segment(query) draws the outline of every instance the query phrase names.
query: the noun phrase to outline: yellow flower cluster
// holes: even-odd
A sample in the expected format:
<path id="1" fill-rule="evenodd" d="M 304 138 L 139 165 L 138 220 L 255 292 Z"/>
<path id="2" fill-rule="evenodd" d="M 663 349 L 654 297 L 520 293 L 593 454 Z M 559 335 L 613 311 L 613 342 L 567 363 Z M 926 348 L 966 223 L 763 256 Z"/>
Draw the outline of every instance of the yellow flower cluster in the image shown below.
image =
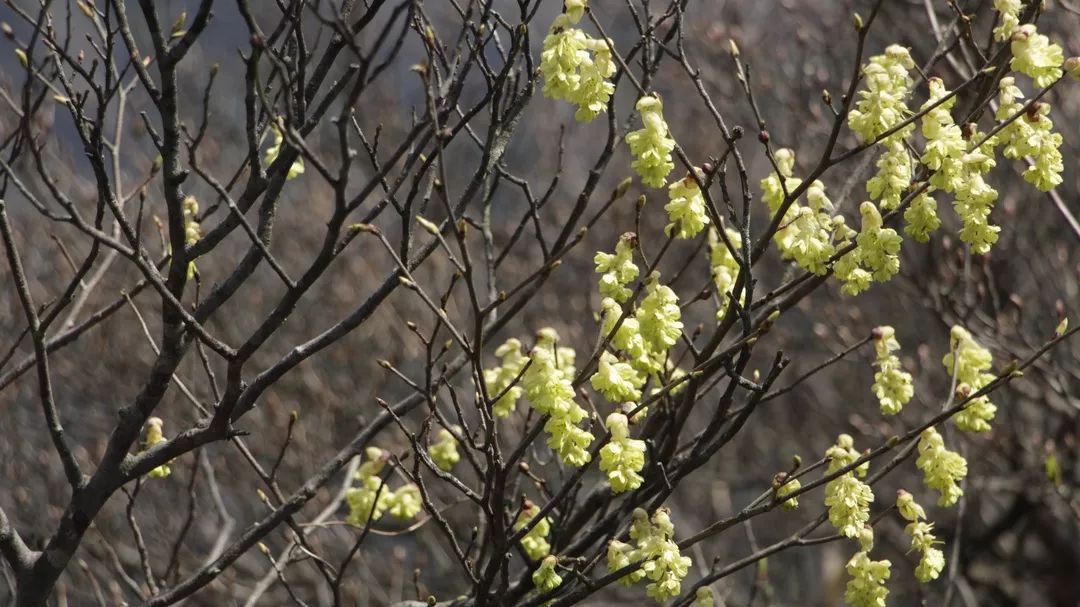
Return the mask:
<path id="1" fill-rule="evenodd" d="M 611 435 L 610 441 L 600 450 L 600 470 L 605 473 L 613 491 L 619 493 L 634 490 L 644 482 L 640 472 L 644 466 L 646 446 L 644 441 L 630 438 L 629 421 L 624 414 L 616 412 L 607 416 L 606 425 Z"/>
<path id="2" fill-rule="evenodd" d="M 860 480 L 868 472 L 868 461 L 825 484 L 825 502 L 830 522 L 840 534 L 850 538 L 858 537 L 869 518 L 870 506 L 874 499 L 871 487 Z M 828 459 L 827 474 L 832 474 L 856 461 L 861 455 L 855 450 L 852 436 L 842 433 L 838 438 L 837 443 L 828 449 L 825 454 Z"/>
<path id="3" fill-rule="evenodd" d="M 614 572 L 637 561 L 644 561 L 640 569 L 620 579 L 620 583 L 627 585 L 646 578 L 650 580 L 646 588 L 647 595 L 660 603 L 679 595 L 681 591 L 681 583 L 688 573 L 692 562 L 690 558 L 682 555 L 674 537 L 674 528 L 668 511 L 664 508 L 657 509 L 650 519 L 644 509 L 638 508 L 634 510 L 630 535 L 636 546 L 617 541 L 610 542 L 607 554 L 608 570 Z"/>
<path id="4" fill-rule="evenodd" d="M 710 222 L 706 209 L 704 198 L 701 190 L 693 176 L 688 175 L 682 179 L 671 184 L 668 189 L 670 201 L 665 207 L 670 221 L 665 228 L 665 234 L 670 235 L 674 234 L 674 238 L 685 239 L 692 238 L 701 232 Z M 693 168 L 701 176 L 700 169 Z"/>
<path id="5" fill-rule="evenodd" d="M 866 527 L 859 533 L 859 538 L 861 550 L 850 559 L 846 566 L 846 570 L 850 577 L 845 590 L 845 600 L 853 607 L 885 607 L 889 591 L 885 584 L 891 573 L 891 562 L 887 560 L 874 561 L 870 559 L 869 553 L 873 546 L 873 533 L 871 527 Z"/>
<path id="6" fill-rule="evenodd" d="M 911 537 L 911 549 L 919 551 L 921 555 L 920 561 L 915 570 L 916 577 L 921 583 L 926 583 L 937 578 L 945 565 L 944 554 L 937 546 L 942 543 L 932 534 L 933 524 L 925 520 L 925 511 L 914 499 L 911 494 L 902 489 L 898 491 L 896 505 L 902 517 L 909 521 L 904 531 Z"/>
<path id="7" fill-rule="evenodd" d="M 1036 102 L 1018 118 L 1009 123 L 998 132 L 997 139 L 1004 144 L 1003 155 L 1007 158 L 1016 159 L 1030 156 L 1034 163 L 1022 174 L 1026 180 L 1041 191 L 1049 191 L 1062 182 L 1063 160 L 1059 149 L 1062 142 L 1062 135 L 1053 131 L 1053 123 L 1049 117 L 1050 107 L 1048 103 Z M 994 118 L 1003 122 L 1024 109 L 1023 94 L 1012 77 L 1003 77 L 999 85 L 998 108 Z"/>
<path id="8" fill-rule="evenodd" d="M 918 445 L 917 468 L 924 472 L 924 484 L 940 493 L 938 504 L 942 506 L 951 506 L 964 494 L 958 483 L 967 475 L 967 462 L 960 454 L 946 449 L 942 436 L 932 427 L 922 431 Z"/>
<path id="9" fill-rule="evenodd" d="M 992 365 L 992 356 L 990 351 L 978 344 L 967 330 L 957 325 L 951 329 L 950 352 L 945 355 L 943 362 L 947 372 L 951 375 L 955 374 L 958 394 L 963 398 L 980 389 L 995 379 L 995 375 L 988 372 Z M 971 400 L 954 418 L 958 428 L 970 432 L 987 432 L 997 410 L 987 395 L 981 395 Z"/>
<path id="10" fill-rule="evenodd" d="M 486 390 L 489 398 L 497 398 L 492 407 L 492 413 L 497 417 L 506 417 L 514 410 L 518 401 L 523 393 L 523 388 L 519 385 L 511 385 L 521 372 L 528 360 L 521 352 L 521 342 L 515 338 L 510 338 L 495 350 L 495 355 L 501 359 L 501 365 L 484 370 L 483 375 Z"/>
<path id="11" fill-rule="evenodd" d="M 675 146 L 675 141 L 670 136 L 669 128 L 663 117 L 663 105 L 658 95 L 645 95 L 637 101 L 636 108 L 642 118 L 643 128 L 626 135 L 625 139 L 634 158 L 632 167 L 642 179 L 643 183 L 654 188 L 660 188 L 665 184 L 668 174 L 675 168 L 670 156 Z"/>
<path id="12" fill-rule="evenodd" d="M 573 351 L 568 348 L 556 347 L 557 335 L 552 329 L 544 329 L 530 355 L 531 362 L 525 371 L 522 380 L 525 395 L 535 410 L 549 417 L 544 427 L 548 435 L 547 444 L 565 464 L 578 467 L 588 462 L 591 458 L 587 448 L 594 438 L 592 434 L 577 425 L 588 417 L 586 411 L 574 401 L 574 391 L 571 381 L 573 377 Z"/>
<path id="13" fill-rule="evenodd" d="M 608 79 L 617 71 L 611 55 L 611 44 L 609 40 L 592 38 L 579 28 L 573 27 L 582 19 L 586 6 L 585 0 L 565 0 L 565 11 L 554 20 L 543 42 L 541 57 L 540 70 L 544 77 L 544 95 L 553 99 L 566 101 L 577 106 L 575 117 L 578 121 L 589 122 L 605 110 L 615 86 Z"/>
<path id="14" fill-rule="evenodd" d="M 899 358 L 893 353 L 901 348 L 895 337 L 895 329 L 890 326 L 876 327 L 874 338 L 876 357 L 874 364 L 877 370 L 874 376 L 873 391 L 879 400 L 881 413 L 885 415 L 894 415 L 900 412 L 902 408 L 913 396 L 912 376 L 903 370 Z"/>
<path id="15" fill-rule="evenodd" d="M 824 184 L 816 180 L 806 190 L 807 206 L 802 206 L 796 200 L 787 208 L 774 239 L 783 257 L 792 260 L 802 268 L 817 275 L 824 275 L 828 269 L 828 260 L 836 253 L 835 238 L 836 220 L 832 215 L 834 208 L 826 193 Z M 789 194 L 801 184 L 802 180 L 793 176 L 795 157 L 793 150 L 784 148 L 777 151 L 774 156 L 777 170 L 761 181 L 762 197 L 774 216 L 779 213 L 783 203 Z"/>
<path id="16" fill-rule="evenodd" d="M 633 259 L 633 251 L 637 237 L 633 232 L 627 232 L 622 235 L 616 245 L 614 253 L 597 252 L 594 258 L 596 272 L 601 274 L 599 285 L 600 292 L 603 297 L 609 297 L 618 302 L 626 302 L 634 292 L 626 286 L 637 278 L 640 271 Z"/>
<path id="17" fill-rule="evenodd" d="M 849 126 L 865 142 L 871 142 L 903 121 L 911 113 L 906 106 L 906 102 L 911 93 L 912 79 L 909 72 L 915 67 L 908 49 L 898 45 L 888 46 L 883 54 L 872 57 L 867 64 L 862 67 L 862 74 L 867 87 L 860 91 L 856 107 L 850 112 L 848 120 Z"/>
<path id="18" fill-rule="evenodd" d="M 389 453 L 376 447 L 369 447 L 364 452 L 365 460 L 358 468 L 355 478 L 359 483 L 346 491 L 346 502 L 349 507 L 349 513 L 345 521 L 354 526 L 363 527 L 380 518 L 388 511 L 396 518 L 403 520 L 414 519 L 422 510 L 422 500 L 419 487 L 412 483 L 406 484 L 394 491 L 390 490 L 383 479 L 379 476 L 389 458 Z"/>
<path id="19" fill-rule="evenodd" d="M 534 560 L 541 560 L 550 553 L 550 545 L 547 539 L 551 528 L 550 519 L 543 517 L 521 538 L 521 544 L 528 557 Z M 530 500 L 525 500 L 520 513 L 514 525 L 515 532 L 520 530 L 539 515 L 540 508 Z"/>

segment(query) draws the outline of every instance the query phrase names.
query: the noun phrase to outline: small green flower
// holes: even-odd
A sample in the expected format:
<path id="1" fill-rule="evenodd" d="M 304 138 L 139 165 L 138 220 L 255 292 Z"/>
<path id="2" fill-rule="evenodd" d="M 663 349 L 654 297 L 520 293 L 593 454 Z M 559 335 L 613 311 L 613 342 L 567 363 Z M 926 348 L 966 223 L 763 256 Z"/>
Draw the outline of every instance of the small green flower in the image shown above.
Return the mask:
<path id="1" fill-rule="evenodd" d="M 548 555 L 542 560 L 539 568 L 533 573 L 532 578 L 533 583 L 541 592 L 546 593 L 553 591 L 562 584 L 562 577 L 556 572 L 557 558 L 552 555 Z"/>
<path id="2" fill-rule="evenodd" d="M 550 530 L 550 519 L 544 517 L 538 521 L 520 541 L 527 555 L 534 560 L 539 560 L 550 554 L 550 545 L 547 540 Z M 514 526 L 515 531 L 522 529 L 539 514 L 539 506 L 526 499 Z"/>
<path id="3" fill-rule="evenodd" d="M 438 439 L 429 446 L 429 453 L 432 460 L 438 468 L 444 471 L 449 471 L 460 461 L 461 456 L 458 450 L 458 442 L 453 433 L 445 428 L 440 428 L 436 435 Z M 455 427 L 455 430 L 460 433 L 462 431 L 460 427 Z"/>
<path id="4" fill-rule="evenodd" d="M 521 352 L 521 342 L 515 338 L 510 338 L 495 350 L 495 355 L 501 359 L 501 364 L 497 367 L 485 369 L 483 375 L 486 390 L 490 398 L 500 397 L 492 406 L 492 413 L 497 417 L 507 417 L 516 407 L 517 402 L 523 394 L 523 388 L 519 385 L 510 386 L 521 372 L 528 360 Z"/>
<path id="5" fill-rule="evenodd" d="M 411 483 L 398 488 L 395 492 L 389 492 L 387 496 L 386 503 L 387 509 L 391 515 L 400 520 L 410 520 L 416 517 L 422 509 L 422 497 L 418 486 Z"/>
<path id="6" fill-rule="evenodd" d="M 646 280 L 646 295 L 636 313 L 642 335 L 651 351 L 656 352 L 665 352 L 676 343 L 682 334 L 681 311 L 678 304 L 678 297 L 671 288 L 660 283 L 660 272 L 654 271 Z"/>

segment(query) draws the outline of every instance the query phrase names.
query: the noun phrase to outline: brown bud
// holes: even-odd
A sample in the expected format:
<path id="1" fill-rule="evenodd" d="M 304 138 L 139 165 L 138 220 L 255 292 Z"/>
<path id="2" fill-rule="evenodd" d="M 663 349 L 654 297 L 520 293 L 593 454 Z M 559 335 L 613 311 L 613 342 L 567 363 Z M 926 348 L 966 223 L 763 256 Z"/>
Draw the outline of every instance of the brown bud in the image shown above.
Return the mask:
<path id="1" fill-rule="evenodd" d="M 766 144 L 770 141 L 770 135 L 768 131 L 763 128 L 758 134 L 758 139 L 761 143 Z"/>

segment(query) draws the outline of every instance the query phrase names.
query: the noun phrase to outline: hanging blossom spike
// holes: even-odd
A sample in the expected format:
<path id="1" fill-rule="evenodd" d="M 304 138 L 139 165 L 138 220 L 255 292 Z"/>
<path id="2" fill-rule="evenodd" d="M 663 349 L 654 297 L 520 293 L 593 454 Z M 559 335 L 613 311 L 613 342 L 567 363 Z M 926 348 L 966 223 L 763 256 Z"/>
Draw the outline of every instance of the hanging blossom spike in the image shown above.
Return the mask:
<path id="1" fill-rule="evenodd" d="M 670 136 L 669 128 L 663 117 L 663 104 L 657 94 L 642 96 L 635 105 L 641 117 L 643 128 L 626 135 L 625 139 L 634 158 L 632 166 L 645 184 L 654 188 L 663 187 L 670 172 L 675 168 L 670 156 L 675 146 L 675 141 Z"/>
<path id="2" fill-rule="evenodd" d="M 992 356 L 990 351 L 978 344 L 967 330 L 957 325 L 950 330 L 950 352 L 945 355 L 942 362 L 949 374 L 956 376 L 958 398 L 966 398 L 972 393 L 979 390 L 995 379 L 995 375 L 989 372 L 992 366 Z M 996 407 L 986 394 L 971 400 L 954 418 L 957 427 L 968 432 L 985 432 L 991 429 L 990 423 L 996 414 Z"/>
<path id="3" fill-rule="evenodd" d="M 938 578 L 944 566 L 945 562 L 943 551 L 936 547 L 942 543 L 932 534 L 933 524 L 927 521 L 924 510 L 907 491 L 900 489 L 897 493 L 896 505 L 902 517 L 910 523 L 905 527 L 905 531 L 911 538 L 911 549 L 919 551 L 921 555 L 920 561 L 915 570 L 916 578 L 923 584 Z"/>
<path id="4" fill-rule="evenodd" d="M 458 450 L 458 442 L 453 433 L 446 428 L 440 428 L 436 435 L 437 440 L 429 446 L 429 452 L 432 460 L 438 468 L 444 471 L 449 471 L 460 461 L 461 456 Z M 454 426 L 454 430 L 459 434 L 464 430 L 458 426 Z"/>
<path id="5" fill-rule="evenodd" d="M 540 561 L 550 553 L 550 545 L 548 541 L 551 526 L 549 518 L 545 517 L 537 522 L 520 540 L 522 546 L 529 558 Z M 539 514 L 540 508 L 530 500 L 524 500 L 521 511 L 514 525 L 514 530 L 517 531 L 523 528 Z"/>
<path id="6" fill-rule="evenodd" d="M 862 67 L 862 73 L 867 87 L 859 92 L 859 99 L 849 115 L 848 122 L 851 129 L 865 142 L 871 142 L 904 120 L 911 112 L 906 106 L 906 102 L 910 95 L 913 82 L 910 72 L 915 66 L 908 49 L 895 44 L 886 48 L 883 54 L 872 57 L 867 64 Z"/>
<path id="7" fill-rule="evenodd" d="M 597 252 L 594 258 L 596 272 L 600 274 L 599 287 L 600 292 L 603 297 L 609 297 L 620 303 L 628 300 L 634 292 L 627 286 L 638 277 L 640 270 L 633 260 L 633 252 L 637 242 L 637 235 L 631 231 L 622 235 L 616 244 L 614 253 Z"/>
<path id="8" fill-rule="evenodd" d="M 564 12 L 556 17 L 544 39 L 541 54 L 540 71 L 544 77 L 544 95 L 549 98 L 568 102 L 577 106 L 575 117 L 579 122 L 588 122 L 605 111 L 611 96 L 614 92 L 614 84 L 608 80 L 617 70 L 612 58 L 610 40 L 592 38 L 579 28 L 574 27 L 583 17 L 586 6 L 585 0 L 566 0 Z"/>
<path id="9" fill-rule="evenodd" d="M 1022 177 L 1041 191 L 1049 191 L 1062 182 L 1063 160 L 1059 149 L 1063 139 L 1061 134 L 1053 131 L 1053 121 L 1049 118 L 1050 105 L 1041 101 L 1035 103 L 1017 118 L 1002 128 L 997 135 L 998 140 L 1004 144 L 1003 154 L 1006 158 L 1017 159 L 1030 156 L 1034 162 L 1024 173 Z M 1003 122 L 1024 109 L 1023 92 L 1016 86 L 1014 77 L 1003 77 L 999 85 L 998 108 L 994 118 Z"/>
<path id="10" fill-rule="evenodd" d="M 845 590 L 845 600 L 853 607 L 885 607 L 889 590 L 885 584 L 891 573 L 891 562 L 887 560 L 874 561 L 869 557 L 869 553 L 873 546 L 873 531 L 868 525 L 859 533 L 860 549 L 847 563 L 846 570 L 850 577 Z"/>
<path id="11" fill-rule="evenodd" d="M 670 201 L 665 207 L 670 221 L 665 228 L 665 234 L 676 238 L 683 239 L 693 238 L 709 225 L 710 221 L 706 211 L 705 201 L 702 192 L 693 176 L 688 175 L 682 179 L 673 183 L 669 187 L 669 195 Z M 703 178 L 704 174 L 699 168 L 693 167 L 699 178 Z"/>
<path id="12" fill-rule="evenodd" d="M 1062 49 L 1059 45 L 1051 43 L 1047 36 L 1038 33 L 1035 24 L 1026 24 L 1016 27 L 1012 34 L 1010 48 L 1013 56 L 1010 65 L 1011 69 L 1029 76 L 1033 81 L 1036 87 L 1043 88 L 1049 86 L 1061 77 L 1063 73 L 1061 67 L 1064 62 L 1064 54 Z"/>
<path id="13" fill-rule="evenodd" d="M 855 538 L 860 534 L 870 515 L 870 504 L 875 500 L 871 487 L 859 479 L 865 476 L 868 470 L 868 461 L 858 467 L 828 482 L 825 489 L 825 502 L 830 522 L 840 534 L 850 538 Z M 837 439 L 837 443 L 828 449 L 825 454 L 829 461 L 826 474 L 832 474 L 856 461 L 861 455 L 855 450 L 852 436 L 842 433 Z"/>
<path id="14" fill-rule="evenodd" d="M 872 389 L 879 401 L 881 411 L 883 415 L 894 415 L 900 412 L 903 407 L 913 396 L 912 376 L 902 369 L 899 357 L 894 353 L 901 348 L 895 337 L 895 329 L 890 326 L 881 326 L 874 329 L 873 333 L 876 358 L 874 365 L 877 369 Z"/>
<path id="15" fill-rule="evenodd" d="M 629 421 L 623 413 L 616 412 L 607 416 L 606 425 L 612 436 L 610 441 L 600 450 L 600 470 L 605 473 L 614 493 L 622 493 L 636 489 L 642 484 L 643 478 L 640 473 L 645 463 L 646 446 L 644 441 L 630 438 Z"/>
<path id="16" fill-rule="evenodd" d="M 483 377 L 488 396 L 492 398 L 499 397 L 492 405 L 492 414 L 497 417 L 506 417 L 515 409 L 518 401 L 523 393 L 523 388 L 519 385 L 511 385 L 521 372 L 528 360 L 521 352 L 522 344 L 517 338 L 508 338 L 495 352 L 495 356 L 501 359 L 501 365 L 483 370 Z"/>
<path id="17" fill-rule="evenodd" d="M 938 505 L 947 507 L 953 505 L 964 493 L 959 483 L 967 474 L 967 464 L 965 459 L 958 453 L 946 449 L 943 438 L 932 426 L 922 432 L 918 445 L 918 457 L 915 464 L 924 474 L 924 484 L 940 493 Z"/>

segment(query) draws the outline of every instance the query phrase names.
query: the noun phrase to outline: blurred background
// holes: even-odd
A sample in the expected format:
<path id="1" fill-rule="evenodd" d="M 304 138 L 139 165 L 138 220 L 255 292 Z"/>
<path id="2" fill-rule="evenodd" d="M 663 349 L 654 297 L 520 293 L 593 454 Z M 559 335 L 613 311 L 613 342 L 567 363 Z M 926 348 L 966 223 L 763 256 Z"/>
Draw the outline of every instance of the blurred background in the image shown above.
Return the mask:
<path id="1" fill-rule="evenodd" d="M 734 442 L 681 485 L 669 503 L 677 529 L 686 535 L 734 512 L 766 490 L 774 474 L 790 467 L 793 455 L 816 461 L 840 432 L 849 432 L 862 449 L 913 426 L 948 399 L 949 381 L 942 364 L 951 325 L 962 324 L 994 352 L 995 369 L 1026 356 L 1052 336 L 1062 314 L 1076 315 L 1080 236 L 1054 201 L 1023 183 L 1020 164 L 1001 158 L 989 181 L 1002 193 L 992 218 L 1003 230 L 990 256 L 970 256 L 955 237 L 957 223 L 944 196 L 938 206 L 946 226 L 927 245 L 905 242 L 901 276 L 852 299 L 829 284 L 787 313 L 758 351 L 763 371 L 777 349 L 792 359 L 781 386 L 885 324 L 895 326 L 905 368 L 916 377 L 916 398 L 900 416 L 883 421 L 870 391 L 872 348 L 865 348 L 757 412 Z M 1065 343 L 992 398 L 999 410 L 992 432 L 971 437 L 947 428 L 945 440 L 967 456 L 971 469 L 960 508 L 938 510 L 910 461 L 875 487 L 878 508 L 891 503 L 894 490 L 906 487 L 926 506 L 955 569 L 951 605 L 1080 606 L 1080 504 L 1077 432 L 1080 428 L 1080 345 Z M 838 99 L 853 70 L 852 11 L 868 12 L 870 2 L 845 0 L 713 1 L 688 3 L 686 46 L 726 122 L 756 131 L 752 114 L 733 72 L 727 40 L 737 40 L 774 146 L 795 149 L 799 176 L 815 164 L 832 122 L 821 91 Z M 411 392 L 375 362 L 384 357 L 408 374 L 423 369 L 423 349 L 404 323 L 432 326 L 431 314 L 413 294 L 399 291 L 364 326 L 283 378 L 242 422 L 251 451 L 264 467 L 274 464 L 294 410 L 299 416 L 278 475 L 286 491 L 306 479 L 379 411 L 375 396 L 392 402 Z M 192 572 L 224 535 L 235 534 L 268 511 L 255 493 L 263 484 L 230 444 L 217 444 L 173 462 L 171 477 L 143 484 L 133 510 L 156 568 L 170 561 L 174 538 L 190 524 L 186 542 L 176 548 L 178 571 L 155 571 L 166 579 Z M 131 306 L 51 357 L 58 404 L 81 461 L 97 461 L 118 411 L 141 386 L 154 355 Z M 42 423 L 32 371 L 0 389 L 0 504 L 33 547 L 41 546 L 67 502 L 67 487 Z M 619 234 L 635 228 L 634 198 L 647 193 L 641 232 L 656 238 L 666 221 L 661 198 L 635 184 L 502 336 L 526 340 L 540 327 L 555 326 L 565 343 L 585 352 L 595 341 L 599 297 L 593 284 L 593 252 L 612 249 Z M 577 125 L 570 107 L 536 93 L 506 154 L 506 167 L 542 193 L 560 168 L 561 175 L 540 220 L 551 235 L 560 229 L 608 132 L 604 119 Z M 344 587 L 348 605 L 386 605 L 431 593 L 443 600 L 468 590 L 442 537 L 428 525 L 406 534 L 389 522 L 368 539 Z M 225 182 L 244 153 L 240 32 L 246 31 L 232 3 L 225 2 L 184 64 L 181 86 L 192 92 L 184 119 L 197 124 L 209 67 L 219 63 L 221 74 L 210 101 L 212 132 L 199 156 Z M 850 545 L 832 543 L 784 552 L 717 584 L 728 605 L 841 605 Z M 347 313 L 378 285 L 390 266 L 381 248 L 371 240 L 340 259 L 251 365 L 259 370 Z M 141 580 L 125 496 L 117 495 L 96 522 L 60 589 L 57 604 L 92 604 L 98 584 L 112 605 L 136 600 L 125 575 Z M 15 193 L 7 200 L 35 295 L 44 302 L 72 277 L 65 249 L 77 259 L 88 247 L 73 230 L 44 220 Z M 306 266 L 332 205 L 328 189 L 311 170 L 289 184 L 272 249 L 291 273 Z M 409 67 L 423 57 L 411 38 L 400 56 L 356 110 L 361 124 L 391 142 L 408 128 L 411 111 L 423 111 L 423 88 Z M 949 3 L 936 0 L 887 0 L 868 40 L 867 56 L 899 42 L 923 65 L 937 46 L 933 31 L 954 21 Z M 675 138 L 698 164 L 723 149 L 720 135 L 685 74 L 670 62 L 654 81 Z M 694 569 L 736 560 L 793 532 L 820 511 L 821 493 L 814 492 L 797 512 L 776 511 L 694 547 Z M 62 107 L 47 105 L 34 127 L 52 139 L 47 149 L 59 185 L 79 203 L 97 196 L 85 157 Z M 1066 211 L 1080 215 L 1080 84 L 1067 81 L 1050 93 L 1051 117 L 1064 137 L 1065 181 L 1056 191 Z M 894 562 L 891 605 L 943 605 L 948 581 L 917 585 L 902 526 L 893 522 L 878 531 L 878 556 Z M 264 266 L 209 326 L 229 344 L 242 340 L 281 294 L 281 282 Z M 188 604 L 242 606 L 270 569 L 266 556 L 254 549 Z M 140 186 L 156 156 L 138 113 L 153 108 L 136 88 L 123 124 L 125 193 Z M 852 222 L 874 167 L 869 155 L 823 178 L 832 199 Z M 1072 55 L 1080 54 L 1080 4 L 1049 0 L 1038 27 Z M 340 560 L 356 538 L 342 505 L 308 538 L 332 562 Z M 22 313 L 6 264 L 0 270 L 0 345 L 5 355 L 24 329 Z M 495 242 L 506 242 L 528 205 L 520 190 L 505 182 L 494 195 Z M 618 46 L 637 40 L 637 29 L 621 1 L 593 0 L 591 9 Z M 83 319 L 138 281 L 136 270 L 118 259 L 84 307 Z M 224 277 L 247 246 L 240 232 L 197 265 L 204 286 Z M 169 436 L 200 418 L 188 399 L 174 386 L 157 411 Z M 312 563 L 299 561 L 285 570 L 290 584 L 312 604 L 330 604 Z M 525 238 L 499 271 L 508 281 L 531 272 L 539 255 L 534 241 Z M 451 149 L 450 188 L 458 191 L 477 163 L 476 147 L 459 142 Z M 17 99 L 23 77 L 7 40 L 0 42 L 0 85 Z M 762 293 L 796 275 L 773 250 L 757 272 Z M 192 354 L 178 373 L 199 400 L 212 401 L 200 360 Z M 620 146 L 598 189 L 601 199 L 631 171 L 626 147 Z M 612 587 L 583 604 L 644 604 L 643 589 Z M 672 285 L 687 300 L 709 281 L 707 264 L 698 263 Z M 981 41 L 993 23 L 988 1 L 962 2 Z M 749 135 L 743 145 L 754 185 L 770 171 L 760 147 Z M 452 266 L 436 255 L 417 276 L 445 290 Z M 687 330 L 713 322 L 715 308 L 707 299 L 684 309 Z M 534 22 L 534 55 L 561 2 L 545 2 Z M 320 513 L 346 479 L 333 481 L 297 518 L 301 523 Z M 660 270 L 672 277 L 697 244 L 679 241 Z M 427 2 L 427 11 L 451 33 L 457 15 L 449 3 Z M 132 299 L 156 336 L 156 298 L 148 291 Z M 327 127 L 308 140 L 313 150 L 336 154 L 335 134 Z M 615 111 L 621 125 L 635 100 L 631 87 L 619 86 Z M 290 601 L 280 584 L 271 584 L 258 604 L 281 605 Z M 161 0 L 162 14 L 193 13 L 196 2 Z M 391 427 L 376 442 L 387 449 L 406 446 L 402 434 Z M 467 530 L 473 513 L 463 507 L 446 511 L 451 523 Z M 32 350 L 23 342 L 0 369 L 5 376 Z M 7 7 L 0 15 L 25 40 L 29 28 Z M 943 61 L 931 73 L 954 85 L 963 79 Z M 151 189 L 146 227 L 165 212 Z M 281 530 L 265 542 L 276 556 L 289 537 Z M 280 14 L 271 2 L 257 2 L 268 24 Z M 13 128 L 14 115 L 0 110 L 0 133 Z M 538 444 L 533 457 L 538 464 L 551 459 Z M 211 190 L 194 186 L 193 195 L 211 201 Z M 22 0 L 14 4 L 32 12 L 38 3 Z M 845 131 L 842 148 L 856 143 Z M 920 85 L 913 106 L 926 98 Z"/>

